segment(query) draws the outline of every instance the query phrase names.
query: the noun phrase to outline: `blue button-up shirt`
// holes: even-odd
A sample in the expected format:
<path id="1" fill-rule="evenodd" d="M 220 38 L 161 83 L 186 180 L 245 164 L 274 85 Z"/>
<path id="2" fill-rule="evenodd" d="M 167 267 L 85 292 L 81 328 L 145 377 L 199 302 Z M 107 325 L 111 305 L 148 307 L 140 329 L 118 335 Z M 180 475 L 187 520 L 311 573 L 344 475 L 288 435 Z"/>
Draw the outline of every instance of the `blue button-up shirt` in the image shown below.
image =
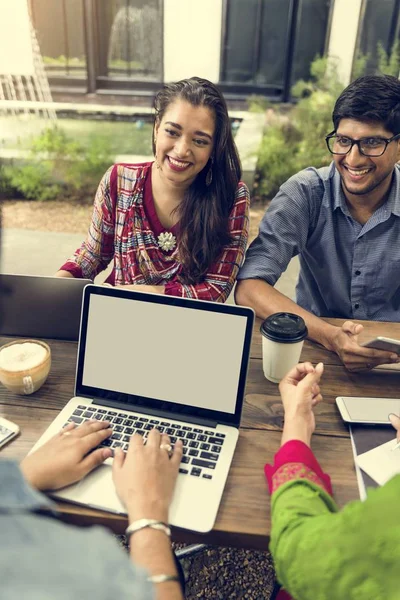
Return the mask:
<path id="1" fill-rule="evenodd" d="M 99 527 L 80 529 L 57 521 L 51 516 L 54 505 L 46 497 L 30 488 L 25 482 L 17 465 L 12 461 L 0 460 L 0 599 L 5 600 L 74 600 L 78 599 L 91 600 L 150 600 L 154 598 L 154 586 L 146 581 L 146 574 L 131 563 L 127 555 L 107 531 Z"/>
<path id="2" fill-rule="evenodd" d="M 390 192 L 387 200 L 363 226 L 352 217 L 347 207 L 338 172 L 332 162 L 330 167 L 305 169 L 292 177 L 282 186 L 262 219 L 258 236 L 249 247 L 244 264 L 237 279 L 263 279 L 273 286 L 286 269 L 291 258 L 299 254 L 300 266 L 299 279 L 296 288 L 296 300 L 299 305 L 318 316 L 376 320 L 381 321 L 400 321 L 400 169 L 396 165 Z"/>

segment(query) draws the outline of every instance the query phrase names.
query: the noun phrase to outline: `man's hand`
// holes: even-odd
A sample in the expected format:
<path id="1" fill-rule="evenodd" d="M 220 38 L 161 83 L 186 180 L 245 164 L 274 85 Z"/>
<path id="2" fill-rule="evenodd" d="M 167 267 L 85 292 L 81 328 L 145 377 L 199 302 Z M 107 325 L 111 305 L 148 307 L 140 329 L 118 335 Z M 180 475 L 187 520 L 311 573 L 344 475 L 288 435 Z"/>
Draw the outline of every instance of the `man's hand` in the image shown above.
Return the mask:
<path id="1" fill-rule="evenodd" d="M 314 368 L 310 362 L 298 364 L 280 381 L 279 388 L 285 413 L 285 418 L 281 445 L 292 439 L 296 439 L 310 445 L 311 437 L 315 429 L 315 420 L 313 409 L 322 399 L 320 391 L 319 382 L 323 372 L 323 365 L 321 362 Z"/>
<path id="2" fill-rule="evenodd" d="M 113 455 L 110 448 L 101 448 L 94 450 L 100 443 L 111 435 L 110 422 L 88 421 L 77 428 L 72 422 L 37 450 L 25 458 L 20 465 L 21 470 L 28 482 L 34 487 L 40 490 L 55 490 L 76 482 L 80 480 L 91 471 Z"/>
<path id="3" fill-rule="evenodd" d="M 131 520 L 135 520 L 143 518 L 155 518 L 168 523 L 168 511 L 172 498 L 182 456 L 182 442 L 178 440 L 171 455 L 165 448 L 170 445 L 169 437 L 154 429 L 149 434 L 145 446 L 141 436 L 137 434 L 132 436 L 128 450 L 126 454 L 119 449 L 115 451 L 113 466 L 113 478 L 118 496 L 127 509 Z"/>
<path id="4" fill-rule="evenodd" d="M 363 331 L 363 326 L 347 320 L 341 327 L 335 327 L 335 330 L 330 337 L 330 349 L 336 352 L 346 367 L 350 371 L 368 371 L 381 364 L 395 363 L 400 361 L 400 357 L 396 353 L 371 348 L 367 348 L 359 345 L 358 340 L 358 335 Z"/>

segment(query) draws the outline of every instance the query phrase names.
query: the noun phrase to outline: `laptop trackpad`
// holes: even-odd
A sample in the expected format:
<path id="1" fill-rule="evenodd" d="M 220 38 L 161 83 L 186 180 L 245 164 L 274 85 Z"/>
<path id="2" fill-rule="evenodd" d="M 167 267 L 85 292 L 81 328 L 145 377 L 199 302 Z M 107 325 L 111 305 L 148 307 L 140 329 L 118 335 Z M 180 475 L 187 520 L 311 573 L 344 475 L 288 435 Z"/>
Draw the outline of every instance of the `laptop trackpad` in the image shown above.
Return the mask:
<path id="1" fill-rule="evenodd" d="M 82 503 L 98 508 L 126 514 L 125 510 L 117 495 L 112 477 L 112 467 L 107 465 L 101 465 L 87 476 L 80 482 L 74 486 L 74 490 L 73 497 L 75 502 Z"/>

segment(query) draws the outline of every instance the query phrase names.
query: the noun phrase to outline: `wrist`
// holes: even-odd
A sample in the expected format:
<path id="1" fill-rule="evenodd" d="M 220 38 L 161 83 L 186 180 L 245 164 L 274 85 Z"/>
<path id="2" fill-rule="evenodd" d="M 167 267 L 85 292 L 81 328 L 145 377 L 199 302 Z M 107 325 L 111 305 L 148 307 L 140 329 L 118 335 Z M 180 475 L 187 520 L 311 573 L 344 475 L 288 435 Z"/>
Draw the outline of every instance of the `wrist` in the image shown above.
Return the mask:
<path id="1" fill-rule="evenodd" d="M 155 528 L 146 527 L 137 531 L 133 533 L 129 536 L 129 543 L 131 547 L 143 549 L 147 548 L 164 546 L 169 547 L 171 546 L 171 540 L 169 536 L 163 531 Z"/>
<path id="2" fill-rule="evenodd" d="M 291 419 L 285 420 L 282 434 L 281 445 L 283 445 L 287 442 L 291 440 L 298 440 L 303 442 L 310 447 L 311 443 L 311 439 L 313 431 L 313 428 L 304 418 L 298 417 L 292 420 Z"/>
<path id="3" fill-rule="evenodd" d="M 321 337 L 320 342 L 324 347 L 330 351 L 337 352 L 336 343 L 336 339 L 338 334 L 342 329 L 338 327 L 330 324 L 325 324 L 324 328 L 321 332 Z"/>
<path id="4" fill-rule="evenodd" d="M 164 506 L 164 502 L 148 502 L 144 505 L 141 505 L 135 502 L 128 502 L 126 506 L 127 507 L 129 523 L 142 519 L 153 519 L 164 523 L 168 523 L 168 518 L 169 514 L 168 507 Z"/>

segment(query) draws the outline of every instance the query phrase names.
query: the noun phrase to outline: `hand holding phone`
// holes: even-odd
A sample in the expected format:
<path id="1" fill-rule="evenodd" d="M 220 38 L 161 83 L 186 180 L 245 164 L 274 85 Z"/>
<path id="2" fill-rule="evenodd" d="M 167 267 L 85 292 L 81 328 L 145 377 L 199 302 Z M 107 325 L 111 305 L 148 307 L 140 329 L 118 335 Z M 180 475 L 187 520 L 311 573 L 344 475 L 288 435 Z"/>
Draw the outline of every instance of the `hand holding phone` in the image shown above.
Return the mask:
<path id="1" fill-rule="evenodd" d="M 10 441 L 16 436 L 17 436 L 20 431 L 20 429 L 18 425 L 4 418 L 0 417 L 0 449 L 4 445 Z"/>

